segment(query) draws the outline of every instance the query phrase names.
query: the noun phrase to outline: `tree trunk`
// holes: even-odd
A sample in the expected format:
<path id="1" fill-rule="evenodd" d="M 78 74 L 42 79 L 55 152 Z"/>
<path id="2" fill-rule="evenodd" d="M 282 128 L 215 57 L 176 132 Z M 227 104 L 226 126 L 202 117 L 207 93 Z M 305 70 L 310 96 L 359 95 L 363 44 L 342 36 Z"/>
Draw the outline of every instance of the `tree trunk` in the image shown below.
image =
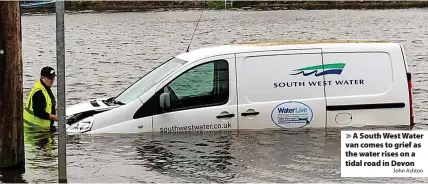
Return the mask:
<path id="1" fill-rule="evenodd" d="M 23 93 L 22 52 L 21 19 L 19 1 L 0 1 L 0 168 L 16 167 L 23 166 L 25 161 L 23 125 Z"/>

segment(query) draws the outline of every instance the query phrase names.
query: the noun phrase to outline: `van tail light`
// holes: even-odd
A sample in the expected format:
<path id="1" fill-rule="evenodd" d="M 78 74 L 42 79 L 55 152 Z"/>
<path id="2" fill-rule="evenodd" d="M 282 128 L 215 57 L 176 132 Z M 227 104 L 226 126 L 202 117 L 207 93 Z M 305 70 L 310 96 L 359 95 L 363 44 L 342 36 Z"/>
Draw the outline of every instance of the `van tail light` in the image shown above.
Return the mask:
<path id="1" fill-rule="evenodd" d="M 411 77 L 411 73 L 407 73 L 408 90 L 409 94 L 410 111 L 410 126 L 414 126 L 414 120 L 413 103 L 413 93 Z"/>

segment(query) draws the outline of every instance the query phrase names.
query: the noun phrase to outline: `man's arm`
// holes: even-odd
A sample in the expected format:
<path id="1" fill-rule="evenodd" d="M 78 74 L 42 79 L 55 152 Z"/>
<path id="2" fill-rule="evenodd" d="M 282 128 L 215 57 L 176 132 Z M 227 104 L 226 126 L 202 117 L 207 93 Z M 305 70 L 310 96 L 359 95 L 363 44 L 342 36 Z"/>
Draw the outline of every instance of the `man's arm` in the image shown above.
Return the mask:
<path id="1" fill-rule="evenodd" d="M 50 114 L 45 111 L 46 105 L 46 100 L 42 92 L 43 91 L 36 91 L 38 92 L 34 93 L 32 100 L 32 104 L 34 113 L 34 115 L 42 119 L 52 120 L 56 120 L 56 116 Z"/>

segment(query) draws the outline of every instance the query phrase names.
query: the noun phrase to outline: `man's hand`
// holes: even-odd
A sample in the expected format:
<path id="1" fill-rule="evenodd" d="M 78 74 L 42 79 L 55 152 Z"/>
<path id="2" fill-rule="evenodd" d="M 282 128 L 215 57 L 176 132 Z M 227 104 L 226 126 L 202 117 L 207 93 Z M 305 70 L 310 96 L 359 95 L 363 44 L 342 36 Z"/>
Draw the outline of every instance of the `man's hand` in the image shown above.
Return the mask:
<path id="1" fill-rule="evenodd" d="M 57 121 L 57 116 L 55 115 L 50 114 L 49 117 L 50 121 L 51 120 Z"/>

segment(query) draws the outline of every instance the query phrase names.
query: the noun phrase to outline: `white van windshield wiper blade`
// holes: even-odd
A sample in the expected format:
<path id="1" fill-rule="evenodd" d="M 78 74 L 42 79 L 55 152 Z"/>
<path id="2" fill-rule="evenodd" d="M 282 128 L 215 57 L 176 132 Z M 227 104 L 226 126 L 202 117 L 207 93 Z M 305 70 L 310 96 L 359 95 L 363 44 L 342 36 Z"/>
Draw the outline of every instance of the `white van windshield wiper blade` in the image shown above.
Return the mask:
<path id="1" fill-rule="evenodd" d="M 120 101 L 118 101 L 114 99 L 111 101 L 115 104 L 124 105 L 126 104 Z"/>
<path id="2" fill-rule="evenodd" d="M 126 104 L 120 101 L 118 101 L 114 98 L 116 97 L 112 97 L 110 98 L 106 101 L 108 105 L 113 104 L 125 105 Z"/>

